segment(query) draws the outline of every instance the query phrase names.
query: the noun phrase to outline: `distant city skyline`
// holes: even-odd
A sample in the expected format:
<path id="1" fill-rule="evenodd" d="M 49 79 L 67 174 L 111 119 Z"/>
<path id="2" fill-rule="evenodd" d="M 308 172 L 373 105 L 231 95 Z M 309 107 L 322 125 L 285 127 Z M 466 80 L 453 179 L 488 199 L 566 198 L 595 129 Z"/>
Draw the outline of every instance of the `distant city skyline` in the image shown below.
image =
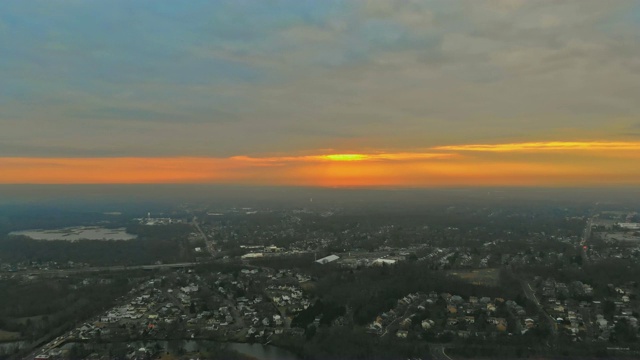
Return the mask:
<path id="1" fill-rule="evenodd" d="M 6 1 L 0 2 L 0 79 L 0 184 L 47 183 L 193 183 L 346 187 L 389 186 L 423 187 L 446 186 L 640 186 L 640 3 L 632 0 L 573 0 L 293 1 L 74 1 Z"/>

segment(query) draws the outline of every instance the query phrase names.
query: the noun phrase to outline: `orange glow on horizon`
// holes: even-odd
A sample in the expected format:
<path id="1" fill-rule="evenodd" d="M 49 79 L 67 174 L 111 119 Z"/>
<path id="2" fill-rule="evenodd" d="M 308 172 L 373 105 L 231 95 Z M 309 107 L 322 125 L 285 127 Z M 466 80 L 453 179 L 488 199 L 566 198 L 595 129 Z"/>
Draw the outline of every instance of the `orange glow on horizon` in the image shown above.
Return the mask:
<path id="1" fill-rule="evenodd" d="M 363 154 L 333 154 L 329 155 L 325 155 L 321 157 L 334 161 L 358 161 L 365 160 L 369 157 L 368 156 Z"/>
<path id="2" fill-rule="evenodd" d="M 364 153 L 349 152 L 314 155 L 261 157 L 237 156 L 225 158 L 203 157 L 176 157 L 154 158 L 136 157 L 114 158 L 0 158 L 0 184 L 119 184 L 142 183 L 197 183 L 341 187 L 393 186 L 418 187 L 453 186 L 571 186 L 640 185 L 640 151 L 640 143 L 626 142 L 530 142 L 513 144 L 445 146 L 432 148 L 427 152 L 386 152 Z"/>

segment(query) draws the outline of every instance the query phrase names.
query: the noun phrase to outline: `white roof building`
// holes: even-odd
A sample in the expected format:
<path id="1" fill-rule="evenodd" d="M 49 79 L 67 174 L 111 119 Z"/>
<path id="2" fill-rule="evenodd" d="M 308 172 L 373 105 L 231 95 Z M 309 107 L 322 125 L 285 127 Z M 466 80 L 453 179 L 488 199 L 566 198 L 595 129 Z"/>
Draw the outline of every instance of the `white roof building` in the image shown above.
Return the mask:
<path id="1" fill-rule="evenodd" d="M 640 230 L 640 223 L 618 223 L 619 226 L 625 229 L 636 230 Z"/>
<path id="2" fill-rule="evenodd" d="M 396 263 L 396 260 L 386 259 L 381 258 L 374 260 L 371 264 L 371 266 L 381 266 L 386 264 L 387 265 L 391 265 Z"/>
<path id="3" fill-rule="evenodd" d="M 335 255 L 329 255 L 329 256 L 316 260 L 315 262 L 319 264 L 326 264 L 334 261 L 339 259 L 339 257 Z"/>

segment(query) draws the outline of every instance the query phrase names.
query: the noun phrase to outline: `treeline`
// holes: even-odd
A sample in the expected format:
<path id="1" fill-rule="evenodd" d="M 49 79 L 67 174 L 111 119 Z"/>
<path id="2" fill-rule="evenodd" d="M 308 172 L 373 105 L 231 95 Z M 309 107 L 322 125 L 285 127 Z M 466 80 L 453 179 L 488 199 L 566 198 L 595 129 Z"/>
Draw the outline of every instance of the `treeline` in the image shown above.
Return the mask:
<path id="1" fill-rule="evenodd" d="M 553 277 L 556 281 L 568 283 L 576 280 L 593 286 L 596 294 L 605 295 L 614 295 L 607 293 L 609 289 L 607 285 L 613 283 L 617 285 L 633 281 L 636 287 L 640 286 L 638 279 L 638 275 L 640 272 L 640 264 L 628 259 L 610 259 L 605 262 L 589 263 L 583 264 L 580 268 L 574 267 L 564 267 L 560 269 L 550 265 L 529 266 L 518 268 L 517 272 L 532 276 L 539 276 L 544 279 Z"/>
<path id="2" fill-rule="evenodd" d="M 207 218 L 207 222 L 218 229 L 216 233 L 217 240 L 234 240 L 227 243 L 219 242 L 225 250 L 237 251 L 233 244 L 246 244 L 286 246 L 295 241 L 323 238 L 330 241 L 329 250 L 337 252 L 353 249 L 373 250 L 381 246 L 404 247 L 425 242 L 447 246 L 468 244 L 470 238 L 479 243 L 501 239 L 526 241 L 554 236 L 559 237 L 579 236 L 584 230 L 586 209 L 579 208 L 567 209 L 549 205 L 529 204 L 521 206 L 496 204 L 492 206 L 482 203 L 453 206 L 431 205 L 413 208 L 405 206 L 396 209 L 392 205 L 364 210 L 337 210 L 333 216 L 323 216 L 318 213 L 300 213 L 293 215 L 279 212 L 259 214 L 248 216 L 233 215 Z"/>
<path id="3" fill-rule="evenodd" d="M 231 273 L 237 276 L 242 269 L 246 268 L 241 261 L 233 259 L 229 261 L 224 261 L 202 263 L 193 268 L 194 272 L 199 275 L 210 275 L 219 272 L 227 274 L 227 273 Z"/>
<path id="4" fill-rule="evenodd" d="M 524 358 L 584 359 L 597 359 L 599 358 L 610 359 L 617 355 L 615 358 L 634 358 L 632 354 L 616 353 L 607 349 L 608 347 L 612 347 L 611 343 L 583 342 L 564 342 L 552 347 L 543 344 L 538 337 L 530 332 L 522 336 L 500 336 L 490 343 L 485 340 L 480 340 L 469 338 L 460 343 L 460 345 L 447 349 L 447 354 L 452 357 L 461 358 L 505 358 L 509 359 Z"/>
<path id="5" fill-rule="evenodd" d="M 312 253 L 307 254 L 267 256 L 262 258 L 258 258 L 250 260 L 251 265 L 270 268 L 278 270 L 283 269 L 302 269 L 309 270 L 319 265 L 314 262 L 314 255 Z"/>
<path id="6" fill-rule="evenodd" d="M 316 296 L 325 301 L 337 304 L 343 304 L 353 311 L 353 318 L 356 324 L 363 325 L 371 322 L 380 313 L 395 307 L 397 299 L 401 298 L 410 293 L 434 291 L 438 293 L 446 292 L 463 296 L 480 296 L 501 297 L 509 295 L 517 296 L 521 288 L 503 289 L 499 287 L 494 287 L 474 285 L 454 277 L 448 276 L 444 273 L 430 270 L 420 263 L 414 262 L 404 262 L 391 266 L 374 267 L 350 271 L 333 270 L 329 267 L 323 267 L 326 274 L 317 281 L 314 292 Z"/>
<path id="7" fill-rule="evenodd" d="M 321 317 L 318 325 L 330 325 L 337 317 L 345 315 L 346 311 L 346 306 L 328 302 L 324 302 L 319 299 L 311 306 L 299 313 L 293 320 L 291 324 L 292 327 L 306 328 L 319 316 Z"/>
<path id="8" fill-rule="evenodd" d="M 148 226 L 135 223 L 131 223 L 126 226 L 126 230 L 128 233 L 138 235 L 139 238 L 144 239 L 162 239 L 181 238 L 185 237 L 194 230 L 192 226 L 188 224 L 174 224 L 155 226 Z"/>
<path id="9" fill-rule="evenodd" d="M 93 266 L 130 265 L 152 264 L 158 261 L 167 262 L 178 262 L 191 260 L 190 254 L 183 249 L 182 240 L 170 239 L 140 239 L 128 241 L 101 241 L 83 240 L 75 242 L 59 241 L 44 241 L 34 240 L 24 237 L 11 237 L 0 239 L 0 259 L 4 262 L 52 262 L 65 263 L 69 261 L 80 263 L 87 263 Z"/>
<path id="10" fill-rule="evenodd" d="M 0 329 L 20 333 L 23 338 L 30 341 L 37 339 L 55 329 L 68 328 L 80 321 L 112 306 L 115 299 L 126 294 L 132 286 L 131 282 L 123 275 L 109 277 L 107 281 L 82 284 L 81 279 L 68 279 L 40 280 L 26 283 L 10 280 L 0 281 L 0 291 L 3 295 L 0 299 Z"/>
<path id="11" fill-rule="evenodd" d="M 358 329 L 351 329 L 347 327 L 329 327 L 319 329 L 313 339 L 304 343 L 300 351 L 305 359 L 316 359 L 320 360 L 337 359 L 381 359 L 429 358 L 429 345 L 425 342 L 417 342 L 401 341 L 394 337 L 386 337 L 382 338 L 368 334 Z"/>

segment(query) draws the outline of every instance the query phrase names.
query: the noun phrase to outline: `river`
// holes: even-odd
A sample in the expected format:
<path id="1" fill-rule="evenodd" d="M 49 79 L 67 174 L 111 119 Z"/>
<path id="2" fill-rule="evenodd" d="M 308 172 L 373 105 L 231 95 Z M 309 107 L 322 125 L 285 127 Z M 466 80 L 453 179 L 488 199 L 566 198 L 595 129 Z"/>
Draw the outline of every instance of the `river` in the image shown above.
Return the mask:
<path id="1" fill-rule="evenodd" d="M 181 348 L 189 352 L 196 352 L 201 350 L 205 350 L 212 345 L 224 345 L 229 349 L 258 360 L 299 360 L 300 358 L 295 354 L 285 349 L 271 345 L 265 345 L 257 343 L 252 344 L 246 343 L 223 343 L 207 340 L 175 340 L 173 341 L 146 341 L 126 342 L 127 345 L 131 345 L 132 349 L 146 348 L 153 349 L 157 344 L 167 351 L 174 353 Z M 109 346 L 109 343 L 101 344 L 91 344 L 83 343 L 84 346 L 94 346 L 97 348 L 104 348 Z M 63 349 L 70 349 L 75 343 L 67 343 L 62 346 Z"/>

